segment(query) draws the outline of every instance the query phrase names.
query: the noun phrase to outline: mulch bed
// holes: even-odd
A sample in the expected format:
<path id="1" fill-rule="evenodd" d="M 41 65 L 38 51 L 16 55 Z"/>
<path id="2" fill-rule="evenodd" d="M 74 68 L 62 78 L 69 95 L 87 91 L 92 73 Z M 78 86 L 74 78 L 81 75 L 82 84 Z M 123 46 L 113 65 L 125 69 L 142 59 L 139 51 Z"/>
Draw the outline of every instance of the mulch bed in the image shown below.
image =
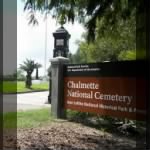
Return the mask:
<path id="1" fill-rule="evenodd" d="M 58 121 L 51 123 L 48 125 L 40 127 L 27 129 L 18 129 L 17 132 L 17 144 L 13 137 L 9 136 L 6 134 L 4 142 L 4 147 L 8 149 L 8 148 L 12 149 L 13 145 L 15 148 L 13 149 L 22 150 L 132 150 L 136 148 L 136 141 L 128 137 L 120 136 L 100 131 L 96 129 L 82 125 L 82 124 L 65 121 Z"/>

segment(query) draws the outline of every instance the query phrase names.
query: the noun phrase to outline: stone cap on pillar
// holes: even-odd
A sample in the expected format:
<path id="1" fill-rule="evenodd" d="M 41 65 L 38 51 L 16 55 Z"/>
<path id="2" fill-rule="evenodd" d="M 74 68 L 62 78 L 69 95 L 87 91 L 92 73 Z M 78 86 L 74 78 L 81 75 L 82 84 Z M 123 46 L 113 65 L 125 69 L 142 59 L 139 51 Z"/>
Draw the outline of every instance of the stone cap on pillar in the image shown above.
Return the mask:
<path id="1" fill-rule="evenodd" d="M 50 58 L 50 62 L 53 64 L 66 63 L 70 62 L 69 61 L 69 58 L 64 57 L 60 56 L 56 57 L 55 57 L 51 59 Z"/>

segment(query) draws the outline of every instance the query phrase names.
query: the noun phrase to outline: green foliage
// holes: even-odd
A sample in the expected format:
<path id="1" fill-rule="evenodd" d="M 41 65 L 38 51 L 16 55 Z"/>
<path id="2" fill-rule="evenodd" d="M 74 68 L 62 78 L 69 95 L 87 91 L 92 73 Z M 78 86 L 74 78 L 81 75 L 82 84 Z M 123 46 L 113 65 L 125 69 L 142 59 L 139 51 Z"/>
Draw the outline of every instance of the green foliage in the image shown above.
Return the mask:
<path id="1" fill-rule="evenodd" d="M 98 39 L 94 42 L 93 43 L 81 42 L 79 46 L 79 48 L 76 53 L 72 56 L 75 64 L 76 62 L 80 63 L 95 62 L 112 61 L 124 60 L 128 58 L 128 56 L 130 60 L 133 59 L 137 58 L 136 57 L 134 54 L 135 50 L 128 52 L 128 47 L 126 47 L 130 45 L 128 45 L 126 46 L 125 42 L 120 39 L 119 40 L 115 40 L 111 38 L 102 38 Z M 133 47 L 132 45 L 131 47 Z M 126 58 L 125 56 L 126 54 Z"/>
<path id="2" fill-rule="evenodd" d="M 100 28 L 101 34 L 109 29 L 113 30 L 116 29 L 116 25 L 118 24 L 119 20 L 125 20 L 129 18 L 132 14 L 132 12 L 136 10 L 137 14 L 139 15 L 144 13 L 146 5 L 146 0 L 138 0 L 140 1 L 134 0 L 121 0 L 123 1 L 117 0 L 66 0 L 49 0 L 51 1 L 45 0 L 44 1 L 38 0 L 23 0 L 25 1 L 25 5 L 24 9 L 29 11 L 30 13 L 31 18 L 30 19 L 30 23 L 37 23 L 37 21 L 35 17 L 35 13 L 36 11 L 40 11 L 41 13 L 46 12 L 44 13 L 49 13 L 60 22 L 63 24 L 67 21 L 72 23 L 76 20 L 83 23 L 87 29 L 88 33 L 87 39 L 89 40 L 95 38 L 95 32 L 97 20 L 103 21 L 103 23 Z M 141 29 L 144 30 L 144 24 L 142 24 Z"/>
<path id="3" fill-rule="evenodd" d="M 72 110 L 67 110 L 67 118 L 68 120 L 81 123 L 87 126 L 95 128 L 104 132 L 108 132 L 120 134 L 130 135 L 134 136 L 134 137 L 138 135 L 139 136 L 143 136 L 145 132 L 145 122 L 131 120 L 118 118 L 109 116 L 97 115 L 93 113 L 83 112 L 76 111 Z M 126 122 L 123 121 L 126 120 Z M 125 129 L 123 128 L 126 127 Z"/>
<path id="4" fill-rule="evenodd" d="M 92 114 L 87 112 L 82 112 L 71 110 L 67 110 L 67 114 L 66 112 L 67 116 L 67 117 L 69 120 L 73 120 L 81 122 L 82 121 L 86 119 L 91 116 L 92 116 Z"/>
<path id="5" fill-rule="evenodd" d="M 130 50 L 126 51 L 123 51 L 119 54 L 118 59 L 121 60 L 136 60 L 136 51 L 134 50 Z"/>
<path id="6" fill-rule="evenodd" d="M 136 24 L 135 12 L 134 10 L 131 17 L 124 21 L 125 20 L 119 20 L 117 25 L 116 23 L 116 27 L 114 30 L 110 29 L 109 29 L 102 34 L 101 29 L 101 25 L 103 24 L 103 20 L 99 21 L 97 21 L 96 30 L 96 37 L 95 41 L 87 42 L 86 39 L 87 33 L 84 34 L 83 39 L 77 42 L 77 43 L 79 47 L 76 53 L 72 57 L 73 62 L 76 63 L 76 62 L 81 63 L 94 62 L 113 61 L 135 59 L 135 55 L 131 53 L 134 53 L 136 48 L 136 28 L 135 24 Z M 132 49 L 134 50 L 129 53 L 126 53 Z"/>

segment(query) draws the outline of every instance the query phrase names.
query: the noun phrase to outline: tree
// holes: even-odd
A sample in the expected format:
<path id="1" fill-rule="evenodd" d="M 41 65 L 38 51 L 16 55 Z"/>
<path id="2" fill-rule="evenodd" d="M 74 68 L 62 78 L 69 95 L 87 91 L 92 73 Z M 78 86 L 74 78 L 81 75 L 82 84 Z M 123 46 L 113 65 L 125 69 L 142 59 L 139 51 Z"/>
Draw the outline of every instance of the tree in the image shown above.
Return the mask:
<path id="1" fill-rule="evenodd" d="M 36 65 L 33 60 L 25 59 L 27 60 L 22 63 L 24 64 L 20 64 L 20 69 L 26 72 L 27 73 L 26 78 L 26 83 L 25 81 L 26 85 L 26 88 L 31 88 L 32 83 L 32 79 L 31 76 L 33 72 L 36 67 Z"/>
<path id="2" fill-rule="evenodd" d="M 87 29 L 88 33 L 87 39 L 90 40 L 95 38 L 95 36 L 96 24 L 99 19 L 99 21 L 103 20 L 103 23 L 100 28 L 101 33 L 102 33 L 108 30 L 106 29 L 111 29 L 111 30 L 115 29 L 117 24 L 119 20 L 125 20 L 129 18 L 132 14 L 132 12 L 136 10 L 136 14 L 142 19 L 144 15 L 147 2 L 147 0 L 96 0 L 23 0 L 25 1 L 25 5 L 24 9 L 29 11 L 31 13 L 30 18 L 30 23 L 37 23 L 37 21 L 35 17 L 35 11 L 39 11 L 43 13 L 51 13 L 54 18 L 64 20 L 73 23 L 75 19 L 76 20 L 83 23 Z M 141 24 L 139 28 L 137 30 L 141 31 L 145 31 L 144 27 L 145 25 L 146 24 Z"/>
<path id="3" fill-rule="evenodd" d="M 36 11 L 39 11 L 43 13 L 50 14 L 57 20 L 62 24 L 66 22 L 70 22 L 74 23 L 75 20 L 77 20 L 85 26 L 87 30 L 87 34 L 86 39 L 88 42 L 93 41 L 98 41 L 97 38 L 104 37 L 101 43 L 101 48 L 105 47 L 104 52 L 99 53 L 108 55 L 110 60 L 119 60 L 117 54 L 121 53 L 122 50 L 131 51 L 129 50 L 134 50 L 132 41 L 127 43 L 127 38 L 129 41 L 132 40 L 136 46 L 136 59 L 145 59 L 146 55 L 146 38 L 145 40 L 146 34 L 146 8 L 148 0 L 90 0 L 42 0 L 44 1 L 38 0 L 25 0 L 25 5 L 24 9 L 29 11 L 31 14 L 30 23 L 37 23 L 35 16 Z M 137 26 L 135 30 L 136 34 L 130 34 L 131 36 L 135 36 L 136 38 L 131 37 L 126 34 L 129 28 L 126 28 L 127 22 L 132 19 L 136 20 L 135 21 L 134 26 L 131 27 Z M 116 42 L 120 41 L 122 45 L 118 46 L 118 48 L 114 50 L 111 46 L 114 43 L 118 43 Z M 106 40 L 104 42 L 105 38 L 107 34 L 109 45 L 105 46 Z M 84 53 L 84 51 L 78 50 L 78 54 Z M 86 58 L 86 56 L 88 57 L 90 56 L 85 55 L 85 61 L 92 58 Z M 96 53 L 92 53 L 92 55 L 99 56 L 94 54 L 97 54 L 97 50 Z M 127 29 L 122 32 L 122 30 L 124 27 Z M 119 38 L 115 42 L 116 37 Z M 114 40 L 111 40 L 113 36 Z M 126 46 L 126 50 L 125 47 L 123 47 Z M 124 35 L 124 40 L 123 38 Z"/>
<path id="4" fill-rule="evenodd" d="M 93 62 L 113 61 L 123 60 L 134 59 L 136 59 L 136 33 L 136 28 L 135 24 L 136 24 L 135 12 L 133 12 L 132 16 L 125 21 L 121 20 L 119 20 L 116 28 L 112 31 L 109 29 L 103 33 L 103 35 L 102 36 L 100 32 L 101 24 L 103 24 L 103 21 L 97 21 L 96 28 L 96 33 L 95 31 L 96 37 L 95 41 L 89 42 L 86 41 L 87 32 L 86 34 L 85 32 L 83 37 L 82 35 L 82 39 L 77 42 L 78 48 L 77 52 L 71 57 L 73 57 L 72 60 L 80 59 L 80 60 L 76 61 L 80 63 Z M 128 51 L 130 51 L 130 54 L 127 54 Z M 75 61 L 74 61 L 75 63 L 77 62 Z"/>
<path id="5" fill-rule="evenodd" d="M 36 72 L 36 77 L 37 81 L 39 78 L 38 73 L 38 69 L 42 67 L 42 65 L 38 63 L 35 64 Z"/>

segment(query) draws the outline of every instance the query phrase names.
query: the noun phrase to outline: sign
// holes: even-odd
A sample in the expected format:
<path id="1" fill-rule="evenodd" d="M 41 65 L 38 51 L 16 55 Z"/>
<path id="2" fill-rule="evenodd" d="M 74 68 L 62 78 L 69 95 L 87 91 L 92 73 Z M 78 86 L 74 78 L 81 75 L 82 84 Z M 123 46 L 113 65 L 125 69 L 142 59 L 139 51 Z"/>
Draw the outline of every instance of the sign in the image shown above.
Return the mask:
<path id="1" fill-rule="evenodd" d="M 144 73 L 145 73 L 143 68 L 144 62 L 130 61 L 125 62 L 113 62 L 101 63 L 89 64 L 69 65 L 65 65 L 64 84 L 64 105 L 65 109 L 69 109 L 76 110 L 84 112 L 90 112 L 94 113 L 122 118 L 126 118 L 136 120 L 145 120 L 146 112 L 146 81 L 144 77 Z"/>

